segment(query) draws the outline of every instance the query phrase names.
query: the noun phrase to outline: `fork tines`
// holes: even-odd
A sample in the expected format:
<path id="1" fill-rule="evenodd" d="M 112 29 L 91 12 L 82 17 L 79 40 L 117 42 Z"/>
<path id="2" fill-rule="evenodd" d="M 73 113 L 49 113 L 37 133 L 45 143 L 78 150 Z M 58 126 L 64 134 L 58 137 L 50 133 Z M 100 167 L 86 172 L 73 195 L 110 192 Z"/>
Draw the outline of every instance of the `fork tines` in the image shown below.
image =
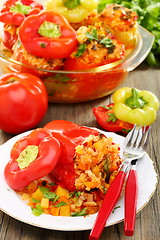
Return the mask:
<path id="1" fill-rule="evenodd" d="M 135 124 L 133 128 L 127 136 L 124 143 L 125 147 L 141 148 L 144 149 L 146 147 L 147 143 L 148 135 L 151 128 L 151 126 L 147 127 L 145 126 L 143 127 L 140 125 Z"/>

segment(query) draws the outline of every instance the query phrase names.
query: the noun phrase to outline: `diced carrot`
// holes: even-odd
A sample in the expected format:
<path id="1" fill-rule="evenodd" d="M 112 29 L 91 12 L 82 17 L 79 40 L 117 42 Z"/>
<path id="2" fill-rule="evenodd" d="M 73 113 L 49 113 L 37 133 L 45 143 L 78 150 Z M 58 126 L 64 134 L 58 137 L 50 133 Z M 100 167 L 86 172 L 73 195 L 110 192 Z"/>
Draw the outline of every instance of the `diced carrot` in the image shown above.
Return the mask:
<path id="1" fill-rule="evenodd" d="M 64 195 L 62 196 L 58 199 L 58 202 L 64 202 L 69 203 L 68 197 Z"/>
<path id="2" fill-rule="evenodd" d="M 28 191 L 30 194 L 36 191 L 37 190 L 37 186 L 36 182 L 33 182 L 29 184 L 28 187 Z"/>
<path id="3" fill-rule="evenodd" d="M 60 209 L 60 216 L 70 216 L 70 211 L 71 213 L 70 209 L 70 205 L 63 205 L 65 206 L 61 206 Z"/>
<path id="4" fill-rule="evenodd" d="M 51 209 L 51 214 L 54 216 L 59 216 L 59 213 L 60 209 L 61 208 L 57 207 L 52 206 Z"/>

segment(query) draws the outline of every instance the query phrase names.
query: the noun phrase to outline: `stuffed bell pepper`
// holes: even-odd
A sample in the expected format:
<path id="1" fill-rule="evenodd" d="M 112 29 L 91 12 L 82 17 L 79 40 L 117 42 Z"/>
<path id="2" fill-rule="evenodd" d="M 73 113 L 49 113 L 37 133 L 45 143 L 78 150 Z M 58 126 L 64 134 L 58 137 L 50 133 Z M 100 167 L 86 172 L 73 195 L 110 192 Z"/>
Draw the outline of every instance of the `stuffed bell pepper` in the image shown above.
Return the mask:
<path id="1" fill-rule="evenodd" d="M 1 10 L 0 15 L 0 21 L 4 23 L 4 32 L 2 41 L 5 46 L 10 49 L 11 49 L 18 38 L 18 29 L 19 27 L 27 16 L 35 14 L 38 14 L 43 8 L 43 7 L 40 3 L 33 0 L 19 0 L 21 1 L 13 0 L 7 0 L 4 4 Z"/>
<path id="2" fill-rule="evenodd" d="M 11 161 L 6 165 L 4 173 L 8 185 L 21 195 L 23 200 L 32 208 L 32 213 L 37 216 L 45 213 L 57 216 L 81 216 L 96 213 L 99 209 L 105 194 L 109 186 L 115 177 L 122 162 L 119 146 L 115 143 L 111 137 L 107 137 L 99 133 L 97 130 L 81 126 L 71 122 L 63 120 L 56 120 L 49 123 L 43 128 L 35 129 L 28 135 L 18 140 L 13 146 L 11 152 Z"/>
<path id="3" fill-rule="evenodd" d="M 16 42 L 13 48 L 13 52 L 12 59 L 17 60 L 23 63 L 31 66 L 38 70 L 42 69 L 46 69 L 51 70 L 60 69 L 63 65 L 64 59 L 72 53 L 75 49 L 77 45 L 76 33 L 69 24 L 65 18 L 61 15 L 52 11 L 43 11 L 38 14 L 30 16 L 24 20 L 19 29 L 19 41 Z M 41 73 L 41 71 L 38 72 Z M 45 74 L 45 72 L 42 73 Z"/>

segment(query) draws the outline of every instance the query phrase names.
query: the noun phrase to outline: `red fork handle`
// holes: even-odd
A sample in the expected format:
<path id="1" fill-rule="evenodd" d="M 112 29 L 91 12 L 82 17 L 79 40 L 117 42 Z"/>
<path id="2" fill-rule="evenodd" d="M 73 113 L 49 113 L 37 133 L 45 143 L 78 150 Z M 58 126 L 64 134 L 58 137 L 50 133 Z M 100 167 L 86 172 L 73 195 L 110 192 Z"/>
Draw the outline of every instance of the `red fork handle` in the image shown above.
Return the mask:
<path id="1" fill-rule="evenodd" d="M 106 222 L 110 214 L 119 198 L 122 190 L 123 184 L 125 179 L 126 173 L 120 170 L 116 177 L 111 184 L 106 194 L 101 207 L 98 213 L 96 220 L 89 236 L 89 240 L 98 240 L 106 224 Z"/>
<path id="2" fill-rule="evenodd" d="M 131 236 L 134 234 L 135 220 L 136 216 L 137 198 L 138 187 L 137 182 L 137 172 L 133 169 L 132 168 L 129 172 L 129 175 L 127 179 L 125 190 L 125 209 L 124 226 L 124 234 L 127 236 Z"/>

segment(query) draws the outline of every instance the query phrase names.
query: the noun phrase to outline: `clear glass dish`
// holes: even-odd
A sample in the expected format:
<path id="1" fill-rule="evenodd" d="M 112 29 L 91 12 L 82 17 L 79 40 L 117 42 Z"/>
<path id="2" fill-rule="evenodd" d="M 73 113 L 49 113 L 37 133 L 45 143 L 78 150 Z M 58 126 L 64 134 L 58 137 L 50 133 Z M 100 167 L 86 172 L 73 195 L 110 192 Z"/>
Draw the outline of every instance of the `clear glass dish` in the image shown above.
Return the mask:
<path id="1" fill-rule="evenodd" d="M 0 65 L 2 73 L 7 73 L 12 71 L 17 72 L 28 72 L 39 76 L 43 81 L 46 87 L 48 93 L 49 101 L 51 102 L 68 103 L 83 102 L 92 100 L 100 98 L 106 96 L 110 94 L 118 88 L 121 83 L 125 80 L 129 72 L 135 69 L 146 58 L 152 47 L 154 40 L 154 36 L 142 27 L 138 25 L 138 31 L 136 45 L 132 52 L 128 56 L 121 60 L 95 68 L 87 70 L 76 71 L 50 70 L 44 69 L 40 69 L 27 65 L 23 64 L 20 62 L 12 60 L 6 53 L 3 48 L 2 44 L 0 44 Z"/>

